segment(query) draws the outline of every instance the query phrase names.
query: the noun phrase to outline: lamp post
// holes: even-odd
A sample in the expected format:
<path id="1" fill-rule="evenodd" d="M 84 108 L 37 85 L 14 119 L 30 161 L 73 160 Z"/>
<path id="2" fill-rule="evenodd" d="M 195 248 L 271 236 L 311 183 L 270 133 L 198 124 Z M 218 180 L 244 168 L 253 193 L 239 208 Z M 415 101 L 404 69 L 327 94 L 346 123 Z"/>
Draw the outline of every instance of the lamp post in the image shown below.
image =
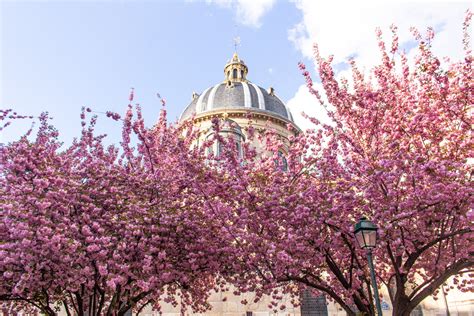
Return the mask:
<path id="1" fill-rule="evenodd" d="M 377 226 L 366 218 L 362 217 L 358 223 L 355 226 L 354 234 L 361 248 L 367 249 L 367 254 L 371 277 L 371 281 L 374 293 L 374 294 L 378 316 L 383 316 L 382 312 L 376 280 L 372 257 L 372 249 L 376 246 L 377 236 Z"/>

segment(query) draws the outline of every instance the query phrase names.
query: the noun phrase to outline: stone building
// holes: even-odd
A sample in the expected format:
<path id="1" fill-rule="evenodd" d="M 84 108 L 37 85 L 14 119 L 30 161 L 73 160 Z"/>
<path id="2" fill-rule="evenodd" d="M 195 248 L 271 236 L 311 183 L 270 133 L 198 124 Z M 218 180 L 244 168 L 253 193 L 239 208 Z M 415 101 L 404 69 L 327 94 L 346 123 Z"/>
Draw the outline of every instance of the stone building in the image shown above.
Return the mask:
<path id="1" fill-rule="evenodd" d="M 294 122 L 291 113 L 282 101 L 277 97 L 273 88 L 265 89 L 247 80 L 248 69 L 244 62 L 235 53 L 224 67 L 224 80 L 204 90 L 201 94 L 193 93 L 191 102 L 184 110 L 179 119 L 182 122 L 194 116 L 195 123 L 199 125 L 204 138 L 209 136 L 207 132 L 211 133 L 211 118 L 218 116 L 225 121 L 222 132 L 232 134 L 238 146 L 246 137 L 244 129 L 249 123 L 248 113 L 252 113 L 252 126 L 258 129 L 272 128 L 285 140 L 291 132 L 287 128 L 288 123 L 293 126 L 293 133 L 298 133 L 299 129 Z M 254 144 L 256 148 L 260 148 L 260 144 Z M 225 124 L 230 122 L 233 124 Z"/>
<path id="2" fill-rule="evenodd" d="M 231 124 L 224 124 L 220 133 L 231 134 L 236 141 L 237 148 L 241 149 L 240 145 L 247 137 L 244 129 L 249 123 L 248 113 L 252 112 L 252 126 L 258 129 L 270 128 L 277 132 L 281 138 L 286 139 L 293 133 L 299 133 L 300 130 L 294 121 L 291 113 L 284 103 L 278 98 L 273 88 L 265 89 L 247 79 L 248 68 L 244 61 L 235 53 L 224 67 L 224 80 L 204 90 L 201 94 L 193 93 L 191 102 L 184 110 L 179 118 L 180 122 L 193 118 L 195 123 L 200 127 L 204 139 L 212 134 L 211 119 L 216 116 Z M 253 294 L 249 293 L 236 296 L 231 291 L 224 293 L 216 293 L 210 296 L 210 302 L 213 308 L 204 314 L 211 316 L 309 316 L 342 316 L 347 314 L 335 304 L 326 301 L 324 297 L 313 297 L 308 293 L 302 293 L 301 307 L 293 307 L 289 301 L 282 303 L 288 308 L 276 314 L 266 306 L 270 303 L 270 298 L 265 298 L 257 303 L 241 304 L 244 299 L 248 302 L 254 302 Z M 426 299 L 412 314 L 418 316 L 440 316 L 447 315 L 474 316 L 474 298 L 464 294 L 458 293 L 448 296 L 442 300 L 435 301 L 431 298 Z M 385 316 L 391 315 L 392 307 L 387 292 L 382 290 L 382 307 Z M 180 309 L 164 304 L 162 310 L 164 316 L 180 316 Z M 146 308 L 140 315 L 150 315 L 157 314 Z M 215 145 L 214 152 L 219 154 L 219 146 Z M 255 141 L 254 147 L 258 149 L 261 145 Z M 288 124 L 293 127 L 289 131 Z"/>
<path id="3" fill-rule="evenodd" d="M 251 118 L 252 126 L 256 129 L 272 128 L 282 139 L 288 139 L 291 133 L 299 133 L 300 130 L 294 121 L 291 113 L 284 103 L 278 98 L 273 88 L 265 89 L 247 79 L 248 67 L 241 58 L 235 53 L 224 67 L 224 80 L 204 90 L 201 94 L 193 93 L 191 102 L 184 110 L 179 118 L 180 122 L 194 117 L 194 123 L 198 124 L 204 139 L 212 135 L 211 119 L 216 116 L 220 117 L 224 122 L 221 133 L 230 134 L 236 142 L 237 148 L 241 148 L 240 144 L 246 139 L 245 128 L 249 123 L 248 112 L 252 114 Z M 268 306 L 271 300 L 267 298 L 253 304 L 254 294 L 250 293 L 234 296 L 231 291 L 224 293 L 214 293 L 209 300 L 213 307 L 206 315 L 239 316 L 266 316 L 275 315 Z M 308 315 L 321 316 L 328 315 L 328 307 L 324 298 L 313 298 L 305 295 L 305 301 L 302 307 L 293 307 L 289 301 L 285 303 L 286 310 L 280 311 L 278 315 L 292 316 L 297 315 Z M 179 309 L 164 305 L 162 311 L 165 316 L 179 315 Z M 262 146 L 255 141 L 254 146 L 257 150 Z M 215 145 L 214 152 L 219 154 L 219 146 Z M 245 305 L 240 303 L 244 299 L 250 303 Z M 288 130 L 288 124 L 293 127 Z M 285 164 L 283 151 L 282 156 Z"/>

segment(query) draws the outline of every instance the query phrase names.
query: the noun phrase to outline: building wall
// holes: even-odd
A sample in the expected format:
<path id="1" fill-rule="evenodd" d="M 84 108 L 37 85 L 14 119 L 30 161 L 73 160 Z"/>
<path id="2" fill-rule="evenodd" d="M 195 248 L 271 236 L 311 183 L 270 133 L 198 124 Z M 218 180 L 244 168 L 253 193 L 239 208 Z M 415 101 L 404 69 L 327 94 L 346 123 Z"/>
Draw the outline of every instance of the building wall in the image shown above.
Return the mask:
<path id="1" fill-rule="evenodd" d="M 216 111 L 209 111 L 202 115 L 196 117 L 195 122 L 199 127 L 202 132 L 202 140 L 204 140 L 209 133 L 212 133 L 212 126 L 211 119 L 216 116 L 223 120 L 231 120 L 238 124 L 241 128 L 247 140 L 248 136 L 245 131 L 245 127 L 251 126 L 255 129 L 257 133 L 267 130 L 273 130 L 283 139 L 288 139 L 291 135 L 295 135 L 300 132 L 299 128 L 293 123 L 275 115 L 259 113 L 254 113 L 249 118 L 248 111 L 244 109 L 220 109 Z M 257 139 L 253 139 L 252 146 L 257 149 L 257 151 L 261 150 L 262 145 Z M 288 128 L 289 124 L 291 127 L 291 132 Z"/>
<path id="2" fill-rule="evenodd" d="M 265 296 L 258 302 L 254 302 L 255 298 L 255 293 L 246 293 L 239 295 L 234 295 L 232 287 L 228 292 L 223 292 L 213 293 L 209 299 L 212 309 L 204 314 L 196 314 L 194 315 L 225 316 L 287 316 L 297 316 L 301 315 L 299 307 L 292 306 L 290 296 L 285 296 L 277 307 L 278 309 L 282 305 L 286 306 L 285 310 L 280 310 L 277 314 L 273 313 L 272 308 L 268 307 L 272 300 L 270 296 Z M 213 132 L 212 127 L 211 119 L 216 116 L 223 120 L 231 120 L 236 123 L 242 128 L 242 132 L 247 141 L 248 137 L 245 128 L 251 125 L 257 133 L 270 129 L 280 136 L 283 141 L 288 141 L 289 135 L 295 135 L 299 130 L 294 124 L 277 116 L 261 113 L 255 113 L 249 117 L 247 109 L 223 109 L 221 108 L 215 111 L 209 111 L 202 115 L 195 117 L 195 123 L 203 133 L 199 141 L 203 141 Z M 176 316 L 180 315 L 180 307 L 174 307 L 169 304 L 162 304 L 162 315 L 167 316 Z M 258 139 L 254 139 L 251 144 L 255 148 L 263 154 L 262 146 Z M 142 315 L 153 315 L 151 308 L 143 310 Z M 293 127 L 291 132 L 288 128 L 289 123 Z M 242 300 L 246 300 L 249 304 L 242 304 Z M 193 315 L 191 311 L 188 311 L 189 315 Z"/>

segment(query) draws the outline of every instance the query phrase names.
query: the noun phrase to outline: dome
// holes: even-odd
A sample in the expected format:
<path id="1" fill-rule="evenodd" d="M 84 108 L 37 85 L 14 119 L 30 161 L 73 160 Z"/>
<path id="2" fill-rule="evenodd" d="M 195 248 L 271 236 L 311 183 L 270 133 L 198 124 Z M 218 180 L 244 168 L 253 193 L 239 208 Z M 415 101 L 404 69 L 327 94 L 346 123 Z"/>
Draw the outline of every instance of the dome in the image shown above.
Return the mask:
<path id="1" fill-rule="evenodd" d="M 293 118 L 290 112 L 283 102 L 274 94 L 273 88 L 267 90 L 247 80 L 246 77 L 248 69 L 244 62 L 235 53 L 233 57 L 227 64 L 224 69 L 225 79 L 224 81 L 206 89 L 200 94 L 193 93 L 193 99 L 180 116 L 179 120 L 182 121 L 196 115 L 217 110 L 222 110 L 245 109 L 277 116 L 289 121 L 293 122 Z"/>

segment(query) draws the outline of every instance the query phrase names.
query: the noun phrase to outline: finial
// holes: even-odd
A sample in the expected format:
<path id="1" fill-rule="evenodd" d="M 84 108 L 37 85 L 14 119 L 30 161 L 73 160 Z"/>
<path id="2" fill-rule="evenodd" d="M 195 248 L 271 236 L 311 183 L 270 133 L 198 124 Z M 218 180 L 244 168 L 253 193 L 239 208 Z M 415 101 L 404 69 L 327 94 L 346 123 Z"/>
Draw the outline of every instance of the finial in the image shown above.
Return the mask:
<path id="1" fill-rule="evenodd" d="M 237 36 L 233 38 L 234 50 L 235 53 L 237 53 L 237 47 L 240 46 L 241 40 L 240 36 Z"/>
<path id="2" fill-rule="evenodd" d="M 237 48 L 240 44 L 241 43 L 241 39 L 239 35 L 237 22 L 235 20 L 234 27 L 234 35 L 233 40 L 234 52 L 237 53 Z"/>

